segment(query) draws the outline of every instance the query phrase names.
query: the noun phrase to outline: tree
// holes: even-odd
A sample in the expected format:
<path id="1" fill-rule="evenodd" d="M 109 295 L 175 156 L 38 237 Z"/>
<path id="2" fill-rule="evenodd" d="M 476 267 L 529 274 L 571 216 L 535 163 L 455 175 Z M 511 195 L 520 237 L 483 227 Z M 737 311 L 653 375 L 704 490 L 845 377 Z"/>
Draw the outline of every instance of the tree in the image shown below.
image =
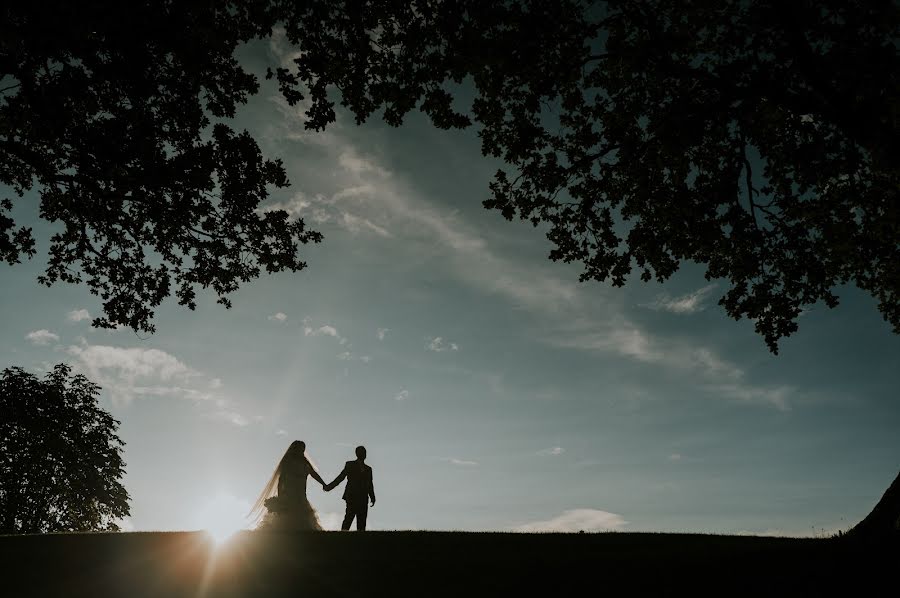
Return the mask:
<path id="1" fill-rule="evenodd" d="M 882 497 L 870 513 L 859 523 L 850 530 L 849 537 L 877 541 L 891 540 L 896 541 L 900 540 L 900 475 L 899 473 Z"/>
<path id="2" fill-rule="evenodd" d="M 295 70 L 277 72 L 283 87 L 310 90 L 310 126 L 324 126 L 335 114 L 325 90 L 332 85 L 341 91 L 341 102 L 362 120 L 381 108 L 388 123 L 399 124 L 405 114 L 418 106 L 440 127 L 480 126 L 483 152 L 504 159 L 512 172 L 498 171 L 485 207 L 548 226 L 552 260 L 583 263 L 582 280 L 608 280 L 620 287 L 635 269 L 643 280 L 666 280 L 686 261 L 705 264 L 707 279 L 727 279 L 731 286 L 719 302 L 733 318 L 749 317 L 774 353 L 779 339 L 794 332 L 803 308 L 821 301 L 831 308 L 837 305 L 836 287 L 850 282 L 874 296 L 885 319 L 900 333 L 900 143 L 900 63 L 896 41 L 900 35 L 900 5 L 889 0 L 710 1 L 613 0 L 595 5 L 577 0 L 494 3 L 474 0 L 364 3 L 291 13 L 286 20 L 287 36 L 299 49 Z M 447 86 L 466 80 L 476 89 L 470 110 L 460 105 Z M 321 18 L 329 27 L 314 27 Z"/>
<path id="3" fill-rule="evenodd" d="M 116 434 L 119 423 L 97 404 L 100 387 L 81 375 L 72 375 L 70 366 L 59 364 L 42 380 L 19 368 L 4 369 L 0 377 L 0 533 L 7 534 L 76 531 L 117 531 L 116 520 L 129 515 L 129 496 L 120 482 L 125 466 L 121 455 L 123 443 Z"/>
<path id="4" fill-rule="evenodd" d="M 239 44 L 271 31 L 264 1 L 158 3 L 146 0 L 135 2 L 16 2 L 0 8 L 4 25 L 0 49 L 0 181 L 20 195 L 37 185 L 41 217 L 62 227 L 51 239 L 48 267 L 39 280 L 49 286 L 56 282 L 83 283 L 103 300 L 103 314 L 92 323 L 100 327 L 129 326 L 135 330 L 153 332 L 152 312 L 174 290 L 180 303 L 194 309 L 196 288 L 213 288 L 222 304 L 230 305 L 227 295 L 262 272 L 295 271 L 306 267 L 297 254 L 300 245 L 321 240 L 320 233 L 306 230 L 302 220 L 289 222 L 284 211 L 261 213 L 256 210 L 270 188 L 288 185 L 281 161 L 264 159 L 255 141 L 245 132 L 234 132 L 225 122 L 258 86 L 257 78 L 240 67 L 233 53 Z M 36 253 L 31 230 L 17 225 L 8 214 L 12 201 L 4 197 L 0 212 L 0 257 L 11 264 Z"/>
<path id="5" fill-rule="evenodd" d="M 897 165 L 900 8 L 891 0 L 745 0 L 668 2 L 653 0 L 483 2 L 479 0 L 260 0 L 154 7 L 152 2 L 85 12 L 57 7 L 68 20 L 47 44 L 31 5 L 6 9 L 18 34 L 3 44 L 2 65 L 16 85 L 0 108 L 0 148 L 17 166 L 0 169 L 0 181 L 43 184 L 44 217 L 65 222 L 67 233 L 54 239 L 46 282 L 79 280 L 81 271 L 106 302 L 98 326 L 119 322 L 144 330 L 174 276 L 180 301 L 193 307 L 193 285 L 210 286 L 223 296 L 261 271 L 301 268 L 294 254 L 299 244 L 322 238 L 278 211 L 258 216 L 255 208 L 266 195 L 266 184 L 286 184 L 279 162 L 263 161 L 253 140 L 215 124 L 211 141 L 201 141 L 210 124 L 203 109 L 222 119 L 257 86 L 256 80 L 235 62 L 232 51 L 240 41 L 264 35 L 279 22 L 298 51 L 292 67 L 268 71 L 289 103 L 305 102 L 307 129 L 320 130 L 334 120 L 338 101 L 361 122 L 377 113 L 394 126 L 418 108 L 440 128 L 478 126 L 484 153 L 505 159 L 509 169 L 498 171 L 485 207 L 547 227 L 552 259 L 584 264 L 581 279 L 624 284 L 635 269 L 643 280 L 666 280 L 685 262 L 704 264 L 709 279 L 726 279 L 731 286 L 719 302 L 733 318 L 750 317 L 772 351 L 794 330 L 803 308 L 821 301 L 834 308 L 839 285 L 854 284 L 874 296 L 885 319 L 900 332 L 900 176 Z M 9 262 L 33 250 L 29 236 L 8 222 L 4 254 Z M 163 256 L 162 265 L 151 267 L 140 249 L 147 243 Z M 220 179 L 229 182 L 221 203 L 204 199 Z M 470 106 L 461 103 L 460 84 L 474 91 Z M 37 158 L 29 155 L 32 138 L 40 142 Z M 126 147 L 120 155 L 109 140 Z"/>

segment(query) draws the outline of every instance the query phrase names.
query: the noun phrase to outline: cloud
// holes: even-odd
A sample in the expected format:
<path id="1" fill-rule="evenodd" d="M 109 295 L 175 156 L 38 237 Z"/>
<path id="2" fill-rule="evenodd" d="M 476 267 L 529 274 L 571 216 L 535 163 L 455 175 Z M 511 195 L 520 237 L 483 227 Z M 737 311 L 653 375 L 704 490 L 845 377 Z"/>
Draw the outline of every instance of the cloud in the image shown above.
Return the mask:
<path id="1" fill-rule="evenodd" d="M 389 328 L 378 328 L 376 331 L 376 335 L 379 341 L 380 340 L 384 340 L 387 334 L 390 330 Z"/>
<path id="2" fill-rule="evenodd" d="M 673 453 L 668 456 L 669 461 L 679 461 L 682 459 L 682 455 L 679 453 Z"/>
<path id="3" fill-rule="evenodd" d="M 303 219 L 319 225 L 326 223 L 332 223 L 355 235 L 362 233 L 371 233 L 384 238 L 391 238 L 395 236 L 383 225 L 377 223 L 368 217 L 362 216 L 342 207 L 342 200 L 357 200 L 366 193 L 374 190 L 370 185 L 362 185 L 343 189 L 330 196 L 319 194 L 311 197 L 301 192 L 297 192 L 287 201 L 275 202 L 259 208 L 257 212 L 261 214 L 279 210 L 285 211 L 291 220 Z"/>
<path id="4" fill-rule="evenodd" d="M 272 99 L 283 117 L 277 125 L 279 139 L 303 138 L 305 143 L 315 144 L 322 157 L 342 167 L 336 175 L 341 190 L 327 196 L 303 197 L 297 201 L 309 201 L 308 211 L 320 210 L 324 220 L 342 228 L 353 227 L 378 234 L 366 221 L 386 231 L 403 242 L 435 257 L 450 276 L 477 290 L 507 300 L 514 308 L 526 310 L 539 318 L 545 329 L 533 332 L 539 340 L 552 346 L 584 351 L 600 351 L 632 361 L 663 366 L 690 377 L 698 376 L 707 383 L 734 385 L 765 402 L 773 391 L 748 383 L 742 369 L 710 349 L 688 339 L 672 339 L 648 331 L 626 317 L 624 293 L 599 285 L 582 286 L 575 282 L 577 274 L 554 264 L 523 260 L 517 255 L 499 253 L 493 232 L 487 236 L 461 218 L 459 213 L 430 201 L 404 177 L 391 172 L 387 165 L 358 149 L 349 128 L 343 127 L 340 120 L 322 134 L 308 135 L 303 107 L 289 107 L 279 98 Z M 701 311 L 716 284 L 710 284 L 680 297 L 661 296 L 647 307 L 683 314 Z M 270 44 L 274 55 L 289 62 L 296 52 L 281 35 Z M 451 342 L 444 350 L 454 350 Z M 738 388 L 730 394 L 742 394 Z"/>
<path id="5" fill-rule="evenodd" d="M 285 436 L 287 435 L 287 431 L 283 429 L 279 429 L 274 433 L 278 436 Z"/>
<path id="6" fill-rule="evenodd" d="M 338 158 L 338 162 L 341 167 L 350 172 L 357 175 L 366 174 L 373 174 L 378 177 L 385 178 L 390 177 L 390 171 L 378 164 L 373 158 L 361 156 L 355 148 L 351 146 L 346 146 Z"/>
<path id="7" fill-rule="evenodd" d="M 304 318 L 303 322 L 304 324 L 303 328 L 305 336 L 329 336 L 335 338 L 342 345 L 347 344 L 347 339 L 341 336 L 335 327 L 328 325 L 323 325 L 317 328 L 312 327 L 310 318 Z"/>
<path id="8" fill-rule="evenodd" d="M 740 401 L 769 404 L 781 410 L 789 410 L 789 399 L 795 390 L 789 386 L 767 387 L 747 381 L 748 376 L 742 368 L 724 359 L 707 347 L 699 347 L 688 339 L 669 339 L 648 334 L 623 317 L 603 324 L 575 320 L 563 330 L 559 330 L 544 338 L 548 343 L 557 347 L 589 351 L 611 352 L 643 363 L 659 365 L 675 371 L 694 376 L 701 387 L 712 395 Z"/>
<path id="9" fill-rule="evenodd" d="M 541 456 L 558 456 L 564 453 L 565 449 L 561 447 L 557 446 L 538 451 L 537 454 Z"/>
<path id="10" fill-rule="evenodd" d="M 757 387 L 751 385 L 736 383 L 707 386 L 707 390 L 713 394 L 744 402 L 762 402 L 771 404 L 781 411 L 790 411 L 790 406 L 788 400 L 794 390 L 791 386 L 780 386 L 771 388 Z"/>
<path id="11" fill-rule="evenodd" d="M 71 322 L 77 322 L 88 319 L 91 317 L 87 309 L 78 309 L 76 310 L 72 310 L 67 313 L 67 320 Z"/>
<path id="12" fill-rule="evenodd" d="M 371 357 L 366 355 L 364 355 L 359 358 L 363 363 L 368 363 L 371 361 Z"/>
<path id="13" fill-rule="evenodd" d="M 149 386 L 131 386 L 124 389 L 134 397 L 161 397 L 185 399 L 197 402 L 202 401 L 214 401 L 217 397 L 212 393 L 177 385 L 168 386 L 164 385 L 153 385 Z M 112 386 L 113 390 L 119 386 Z"/>
<path id="14" fill-rule="evenodd" d="M 98 377 L 104 377 L 109 372 L 131 381 L 143 377 L 157 377 L 162 380 L 183 379 L 198 374 L 175 357 L 159 349 L 129 348 L 86 344 L 81 346 L 73 345 L 66 350 L 81 362 L 89 372 Z"/>
<path id="15" fill-rule="evenodd" d="M 25 335 L 25 339 L 33 343 L 33 344 L 42 346 L 50 344 L 52 342 L 59 342 L 59 336 L 45 329 L 38 330 L 32 331 Z"/>
<path id="16" fill-rule="evenodd" d="M 83 344 L 69 346 L 66 350 L 76 361 L 74 366 L 103 388 L 116 404 L 127 404 L 136 398 L 163 398 L 189 401 L 198 405 L 203 405 L 203 416 L 244 427 L 251 422 L 221 395 L 222 383 L 219 378 L 208 378 L 173 355 L 161 350 L 138 347 L 131 348 L 101 345 Z"/>
<path id="17" fill-rule="evenodd" d="M 455 343 L 447 343 L 442 337 L 438 336 L 438 337 L 431 338 L 429 342 L 426 346 L 428 350 L 436 352 L 451 351 L 458 351 L 460 347 Z M 427 336 L 425 340 L 429 340 Z"/>
<path id="18" fill-rule="evenodd" d="M 341 213 L 342 226 L 351 233 L 370 232 L 374 233 L 379 236 L 388 238 L 393 236 L 388 230 L 383 227 L 378 225 L 366 218 L 359 217 L 347 212 Z"/>
<path id="19" fill-rule="evenodd" d="M 349 352 L 344 352 L 340 354 L 336 357 L 340 360 L 348 360 L 352 359 L 352 354 Z"/>
<path id="20" fill-rule="evenodd" d="M 278 312 L 274 314 L 267 317 L 268 320 L 273 321 L 284 322 L 287 320 L 288 316 L 282 312 Z"/>
<path id="21" fill-rule="evenodd" d="M 405 389 L 400 391 L 394 396 L 395 400 L 399 401 L 403 401 L 407 400 L 409 396 L 409 392 Z"/>
<path id="22" fill-rule="evenodd" d="M 640 306 L 659 311 L 665 311 L 677 314 L 692 314 L 704 310 L 705 306 L 703 303 L 707 295 L 716 288 L 717 284 L 711 284 L 692 292 L 682 296 L 673 298 L 666 294 L 661 294 L 652 302 L 648 304 L 643 304 Z"/>
<path id="23" fill-rule="evenodd" d="M 296 219 L 301 217 L 312 205 L 312 203 L 303 192 L 297 192 L 286 201 L 269 204 L 259 209 L 260 213 L 265 213 L 279 210 L 287 212 L 289 219 Z"/>
<path id="24" fill-rule="evenodd" d="M 460 459 L 456 458 L 447 458 L 446 461 L 453 465 L 464 467 L 472 467 L 480 465 L 477 461 Z"/>
<path id="25" fill-rule="evenodd" d="M 241 414 L 234 411 L 224 410 L 218 410 L 209 415 L 214 419 L 220 420 L 238 427 L 246 427 L 251 422 Z"/>
<path id="26" fill-rule="evenodd" d="M 600 510 L 587 508 L 579 508 L 565 511 L 561 514 L 551 519 L 523 524 L 515 527 L 514 531 L 533 533 L 538 532 L 591 532 L 620 530 L 628 524 L 620 515 Z"/>

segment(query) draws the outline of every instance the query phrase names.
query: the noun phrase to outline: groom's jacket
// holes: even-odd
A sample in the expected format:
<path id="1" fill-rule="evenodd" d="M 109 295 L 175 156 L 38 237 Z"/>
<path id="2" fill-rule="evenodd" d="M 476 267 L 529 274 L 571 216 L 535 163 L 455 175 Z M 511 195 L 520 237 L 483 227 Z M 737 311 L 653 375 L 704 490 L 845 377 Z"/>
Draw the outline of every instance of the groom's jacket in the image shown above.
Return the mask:
<path id="1" fill-rule="evenodd" d="M 342 498 L 346 501 L 355 503 L 364 502 L 369 498 L 374 501 L 375 499 L 372 471 L 371 467 L 356 460 L 346 462 L 343 470 L 336 480 L 330 486 L 335 486 L 339 484 L 346 478 L 347 482 Z"/>

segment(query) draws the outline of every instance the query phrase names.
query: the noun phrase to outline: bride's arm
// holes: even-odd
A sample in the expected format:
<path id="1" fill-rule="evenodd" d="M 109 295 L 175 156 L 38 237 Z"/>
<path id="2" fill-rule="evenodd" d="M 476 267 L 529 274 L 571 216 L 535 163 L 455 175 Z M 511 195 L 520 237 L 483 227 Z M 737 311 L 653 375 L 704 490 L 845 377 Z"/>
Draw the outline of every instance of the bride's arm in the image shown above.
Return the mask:
<path id="1" fill-rule="evenodd" d="M 325 482 L 317 471 L 313 469 L 310 469 L 310 475 L 324 487 L 325 486 Z"/>
<path id="2" fill-rule="evenodd" d="M 338 477 L 329 484 L 325 485 L 324 488 L 327 491 L 329 491 L 338 485 L 346 476 L 346 466 L 341 472 Z"/>

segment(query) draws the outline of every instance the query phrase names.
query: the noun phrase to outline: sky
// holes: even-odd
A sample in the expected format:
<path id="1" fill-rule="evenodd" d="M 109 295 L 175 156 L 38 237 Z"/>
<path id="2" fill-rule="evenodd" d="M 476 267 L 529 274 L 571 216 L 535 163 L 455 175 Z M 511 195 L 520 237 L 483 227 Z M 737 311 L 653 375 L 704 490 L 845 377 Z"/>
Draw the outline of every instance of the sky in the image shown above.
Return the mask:
<path id="1" fill-rule="evenodd" d="M 37 219 L 37 194 L 31 193 L 16 204 L 16 218 L 35 227 L 40 253 L 28 263 L 0 267 L 0 368 L 20 366 L 39 374 L 64 361 L 104 387 L 100 403 L 120 421 L 132 513 L 122 524 L 128 530 L 186 530 L 238 525 L 292 439 L 302 439 L 326 481 L 333 480 L 359 443 L 367 447 L 378 501 L 369 514 L 369 529 L 657 531 L 821 536 L 850 527 L 868 513 L 897 474 L 900 457 L 900 337 L 890 331 L 870 297 L 853 288 L 841 289 L 838 309 L 815 306 L 800 318 L 800 331 L 784 341 L 774 357 L 748 321 L 734 322 L 716 303 L 728 287 L 724 281 L 707 281 L 700 266 L 688 264 L 665 284 L 642 283 L 635 275 L 624 288 L 578 281 L 579 267 L 547 260 L 551 246 L 540 228 L 504 219 L 480 206 L 499 162 L 482 156 L 476 131 L 438 131 L 418 114 L 396 129 L 374 120 L 358 127 L 345 113 L 323 134 L 304 131 L 302 110 L 286 106 L 265 84 L 233 124 L 254 134 L 267 157 L 282 157 L 293 186 L 273 194 L 265 207 L 286 209 L 326 235 L 323 244 L 301 248 L 308 270 L 262 277 L 232 294 L 233 309 L 218 306 L 212 293 L 201 293 L 193 313 L 169 300 L 156 312 L 156 334 L 144 339 L 127 330 L 95 330 L 89 326 L 101 305 L 83 286 L 39 286 L 52 226 Z M 289 58 L 291 51 L 277 35 L 272 42 L 243 49 L 242 60 L 254 72 Z M 337 528 L 344 509 L 339 490 L 325 494 L 311 481 L 308 495 L 327 529 Z"/>

